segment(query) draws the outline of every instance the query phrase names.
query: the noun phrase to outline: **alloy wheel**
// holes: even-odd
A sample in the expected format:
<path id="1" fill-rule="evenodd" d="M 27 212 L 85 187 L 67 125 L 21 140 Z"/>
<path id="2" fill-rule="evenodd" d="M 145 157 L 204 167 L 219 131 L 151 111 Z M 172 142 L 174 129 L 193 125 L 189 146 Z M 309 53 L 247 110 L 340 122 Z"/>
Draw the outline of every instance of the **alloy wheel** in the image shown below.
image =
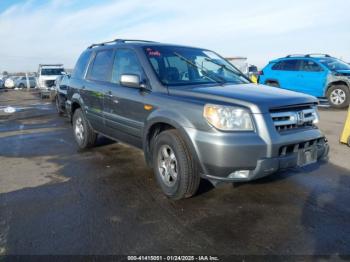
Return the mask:
<path id="1" fill-rule="evenodd" d="M 178 176 L 178 165 L 176 157 L 174 153 L 174 152 L 169 145 L 162 145 L 159 150 L 158 153 L 158 169 L 163 182 L 168 186 L 171 187 L 176 183 Z"/>
<path id="2" fill-rule="evenodd" d="M 84 140 L 84 127 L 82 122 L 82 118 L 81 117 L 77 118 L 77 119 L 75 123 L 75 134 L 78 140 L 81 142 Z"/>
<path id="3" fill-rule="evenodd" d="M 331 92 L 330 96 L 331 102 L 336 105 L 340 105 L 344 103 L 346 99 L 346 93 L 341 89 L 335 89 Z"/>

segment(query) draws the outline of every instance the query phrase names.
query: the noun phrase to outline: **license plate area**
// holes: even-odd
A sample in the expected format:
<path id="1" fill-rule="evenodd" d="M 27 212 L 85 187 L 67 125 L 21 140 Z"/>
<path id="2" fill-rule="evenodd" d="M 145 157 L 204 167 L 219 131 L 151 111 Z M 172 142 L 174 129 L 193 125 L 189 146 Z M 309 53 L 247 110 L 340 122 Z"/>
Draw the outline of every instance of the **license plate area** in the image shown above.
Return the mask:
<path id="1" fill-rule="evenodd" d="M 298 150 L 298 154 L 297 165 L 300 167 L 306 166 L 317 162 L 317 149 L 314 145 L 313 147 L 310 147 Z"/>

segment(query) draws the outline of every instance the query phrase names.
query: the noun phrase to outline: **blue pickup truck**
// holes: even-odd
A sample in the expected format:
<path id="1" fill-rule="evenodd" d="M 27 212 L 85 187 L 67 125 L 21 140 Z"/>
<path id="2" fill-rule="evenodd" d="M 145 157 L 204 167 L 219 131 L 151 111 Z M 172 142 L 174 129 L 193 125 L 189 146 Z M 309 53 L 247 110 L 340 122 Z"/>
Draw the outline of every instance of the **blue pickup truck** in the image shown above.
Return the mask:
<path id="1" fill-rule="evenodd" d="M 308 94 L 320 98 L 326 98 L 331 106 L 337 108 L 344 108 L 349 106 L 350 98 L 350 65 L 341 60 L 328 55 L 318 54 L 310 54 L 306 55 L 291 55 L 271 61 L 260 73 L 259 79 L 259 83 Z"/>

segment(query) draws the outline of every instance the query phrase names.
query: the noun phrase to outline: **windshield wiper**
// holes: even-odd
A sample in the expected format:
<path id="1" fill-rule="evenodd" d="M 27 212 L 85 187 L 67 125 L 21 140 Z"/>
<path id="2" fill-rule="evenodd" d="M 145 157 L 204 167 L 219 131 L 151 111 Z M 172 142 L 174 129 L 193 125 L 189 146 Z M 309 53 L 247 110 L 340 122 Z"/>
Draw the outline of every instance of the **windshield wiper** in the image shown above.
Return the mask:
<path id="1" fill-rule="evenodd" d="M 247 76 L 242 73 L 237 69 L 237 71 L 235 71 L 228 67 L 224 64 L 219 63 L 216 61 L 208 57 L 205 57 L 205 60 L 213 63 L 221 67 L 226 69 L 228 71 L 234 74 L 242 77 L 250 82 L 252 81 L 246 77 Z"/>
<path id="2" fill-rule="evenodd" d="M 208 70 L 202 66 L 201 67 L 197 65 L 197 64 L 186 58 L 176 52 L 174 52 L 175 55 L 187 63 L 198 69 L 209 79 L 220 84 L 224 84 L 226 81 L 224 79 L 220 78 L 220 80 L 211 76 Z"/>

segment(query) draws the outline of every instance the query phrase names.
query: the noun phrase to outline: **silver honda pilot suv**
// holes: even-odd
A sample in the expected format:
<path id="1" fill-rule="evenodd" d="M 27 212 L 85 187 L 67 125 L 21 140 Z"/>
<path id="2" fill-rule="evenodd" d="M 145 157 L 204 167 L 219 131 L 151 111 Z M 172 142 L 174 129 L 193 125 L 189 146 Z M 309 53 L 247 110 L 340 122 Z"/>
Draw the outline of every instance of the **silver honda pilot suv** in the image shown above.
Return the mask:
<path id="1" fill-rule="evenodd" d="M 189 197 L 196 193 L 201 178 L 207 179 L 215 185 L 221 182 L 249 181 L 272 174 L 281 169 L 315 164 L 320 160 L 326 158 L 329 150 L 327 141 L 317 126 L 319 119 L 316 97 L 272 87 L 252 84 L 249 79 L 230 63 L 213 51 L 205 49 L 137 40 L 117 40 L 105 43 L 95 44 L 87 48 L 80 56 L 68 84 L 66 108 L 73 125 L 73 129 L 76 141 L 80 148 L 87 148 L 95 145 L 97 134 L 143 149 L 147 164 L 154 169 L 156 179 L 164 193 L 170 198 L 177 199 Z"/>

